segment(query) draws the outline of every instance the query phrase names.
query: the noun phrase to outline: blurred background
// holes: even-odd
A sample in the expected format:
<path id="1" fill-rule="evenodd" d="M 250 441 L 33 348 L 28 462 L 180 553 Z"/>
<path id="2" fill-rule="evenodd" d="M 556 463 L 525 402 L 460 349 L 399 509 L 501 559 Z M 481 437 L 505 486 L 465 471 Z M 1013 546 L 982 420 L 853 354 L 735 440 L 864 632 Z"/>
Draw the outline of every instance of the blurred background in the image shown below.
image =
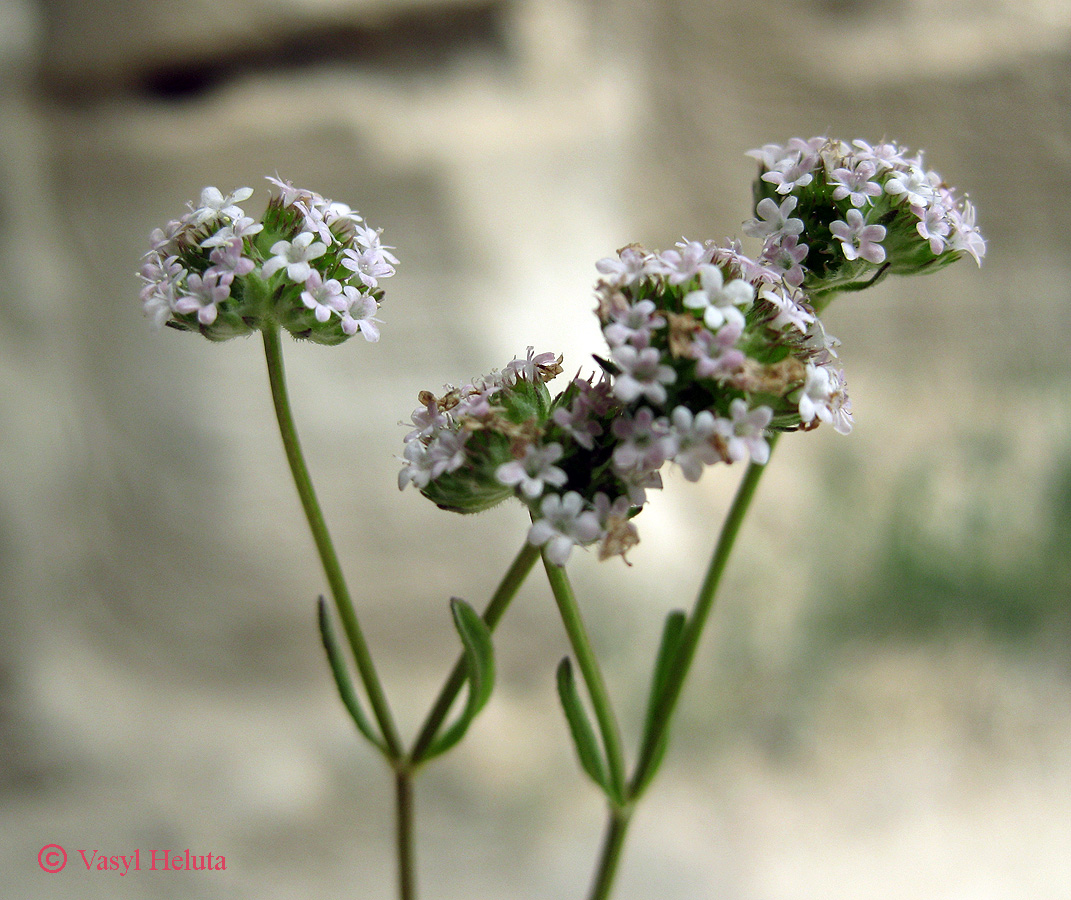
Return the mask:
<path id="1" fill-rule="evenodd" d="M 1064 209 L 1071 184 L 1071 3 L 1066 0 L 660 0 L 0 0 L 0 871 L 12 899 L 394 897 L 389 773 L 347 723 L 327 673 L 315 627 L 314 598 L 325 588 L 276 435 L 259 339 L 217 344 L 151 326 L 140 311 L 136 273 L 151 229 L 178 215 L 206 184 L 267 194 L 263 176 L 276 174 L 361 210 L 402 260 L 387 288 L 382 343 L 285 347 L 293 401 L 312 471 L 399 722 L 412 736 L 458 651 L 445 601 L 457 594 L 481 608 L 523 540 L 526 517 L 518 504 L 461 519 L 396 486 L 397 455 L 417 393 L 484 372 L 534 348 L 564 353 L 570 375 L 603 346 L 591 311 L 595 261 L 633 240 L 664 249 L 678 240 L 732 237 L 750 214 L 751 147 L 819 134 L 906 143 L 976 202 L 990 253 L 979 271 L 968 260 L 929 278 L 890 281 L 829 308 L 854 399 L 856 430 L 846 439 L 825 428 L 783 439 L 758 495 L 687 692 L 666 765 L 635 819 L 615 897 L 740 900 L 1071 897 L 1071 365 L 1071 234 Z M 602 831 L 603 803 L 576 767 L 554 691 L 553 669 L 567 647 L 538 569 L 498 629 L 499 687 L 464 743 L 417 782 L 419 881 L 428 900 L 582 897 Z M 643 514 L 632 568 L 576 553 L 570 569 L 631 745 L 635 745 L 648 669 L 665 611 L 690 603 L 739 472 L 710 470 L 696 486 L 673 474 Z M 226 873 L 85 873 L 77 848 L 125 854 L 138 847 L 225 855 Z M 41 873 L 36 853 L 55 841 L 74 857 L 59 875 Z"/>

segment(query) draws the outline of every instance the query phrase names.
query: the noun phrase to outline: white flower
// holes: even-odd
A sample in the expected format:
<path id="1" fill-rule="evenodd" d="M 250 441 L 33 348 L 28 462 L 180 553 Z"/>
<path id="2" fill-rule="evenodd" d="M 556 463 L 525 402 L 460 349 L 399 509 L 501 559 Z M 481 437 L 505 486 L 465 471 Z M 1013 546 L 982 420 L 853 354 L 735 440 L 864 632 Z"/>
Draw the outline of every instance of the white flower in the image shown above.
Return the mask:
<path id="1" fill-rule="evenodd" d="M 301 298 L 304 304 L 308 309 L 313 310 L 316 320 L 321 323 L 327 322 L 330 318 L 332 313 L 340 314 L 345 305 L 343 298 L 343 288 L 341 283 L 335 279 L 324 281 L 318 271 L 312 270 L 305 282 L 305 289 L 301 294 Z"/>
<path id="2" fill-rule="evenodd" d="M 702 266 L 710 263 L 715 249 L 700 242 L 683 239 L 673 249 L 664 251 L 656 258 L 660 269 L 659 273 L 665 276 L 670 284 L 679 285 L 689 281 L 697 275 Z"/>
<path id="3" fill-rule="evenodd" d="M 378 310 L 378 306 L 374 298 L 361 293 L 352 285 L 345 285 L 343 289 L 343 298 L 341 302 L 341 325 L 343 332 L 349 335 L 353 335 L 359 330 L 367 342 L 378 342 L 380 335 L 378 324 L 380 320 L 374 318 L 374 313 Z"/>
<path id="4" fill-rule="evenodd" d="M 191 211 L 191 224 L 198 225 L 214 218 L 225 217 L 232 219 L 237 219 L 244 216 L 244 211 L 236 204 L 246 199 L 252 195 L 254 189 L 246 187 L 240 188 L 229 195 L 225 196 L 216 188 L 211 186 L 203 189 L 201 194 L 199 206 Z"/>
<path id="5" fill-rule="evenodd" d="M 912 164 L 905 170 L 898 171 L 885 182 L 884 188 L 886 193 L 906 201 L 909 206 L 927 207 L 934 199 L 935 193 L 929 177 L 922 169 Z"/>
<path id="6" fill-rule="evenodd" d="M 929 242 L 931 251 L 935 255 L 941 254 L 945 247 L 947 238 L 951 229 L 944 210 L 936 204 L 926 208 L 916 206 L 911 209 L 920 220 L 916 227 L 917 232 L 921 237 Z"/>
<path id="7" fill-rule="evenodd" d="M 745 320 L 742 312 L 735 307 L 749 307 L 753 301 L 755 294 L 754 288 L 747 282 L 741 279 L 735 279 L 725 284 L 720 267 L 712 265 L 705 265 L 700 268 L 700 288 L 685 295 L 683 302 L 686 307 L 693 309 L 703 309 L 706 326 L 714 331 L 727 322 L 737 322 L 742 328 Z"/>
<path id="8" fill-rule="evenodd" d="M 647 267 L 648 254 L 633 245 L 629 245 L 619 250 L 617 259 L 610 257 L 599 260 L 596 264 L 596 269 L 601 273 L 610 277 L 613 282 L 623 285 L 632 284 L 640 280 L 648 274 Z"/>
<path id="9" fill-rule="evenodd" d="M 805 423 L 810 423 L 816 418 L 832 426 L 840 434 L 849 434 L 853 425 L 850 400 L 847 394 L 846 383 L 842 369 L 834 371 L 824 366 L 817 366 L 809 362 L 806 371 L 806 379 L 799 401 L 799 412 L 801 420 Z"/>
<path id="10" fill-rule="evenodd" d="M 809 362 L 806 367 L 806 380 L 798 404 L 798 408 L 801 421 L 808 425 L 817 417 L 828 422 L 830 417 L 829 400 L 831 393 L 830 372 L 825 366 L 817 366 Z"/>
<path id="11" fill-rule="evenodd" d="M 777 308 L 778 312 L 770 324 L 773 329 L 778 330 L 782 329 L 786 326 L 790 326 L 805 334 L 809 327 L 815 320 L 815 316 L 797 300 L 793 294 L 776 286 L 766 286 L 761 289 L 759 297 Z"/>
<path id="12" fill-rule="evenodd" d="M 419 490 L 427 486 L 432 479 L 432 467 L 435 461 L 428 452 L 427 448 L 418 440 L 412 440 L 405 444 L 403 466 L 399 473 L 398 484 L 401 491 L 407 484 L 411 483 Z"/>
<path id="13" fill-rule="evenodd" d="M 770 235 L 801 235 L 804 229 L 804 221 L 798 218 L 790 218 L 790 214 L 798 204 L 798 199 L 794 196 L 788 196 L 779 205 L 771 198 L 764 198 L 755 206 L 758 217 L 745 223 L 743 227 L 744 233 L 750 236 L 761 238 Z"/>
<path id="14" fill-rule="evenodd" d="M 252 217 L 242 216 L 234 219 L 231 223 L 220 228 L 215 234 L 201 242 L 200 247 L 209 248 L 221 246 L 228 244 L 235 238 L 251 237 L 263 230 L 263 224 L 255 221 Z"/>
<path id="15" fill-rule="evenodd" d="M 528 445 L 525 449 L 525 457 L 521 460 L 515 460 L 501 465 L 496 469 L 495 478 L 504 485 L 517 487 L 524 496 L 533 501 L 543 493 L 545 483 L 559 488 L 567 482 L 567 476 L 563 470 L 553 465 L 563 454 L 563 449 L 560 444 L 552 443 L 542 447 Z"/>
<path id="16" fill-rule="evenodd" d="M 266 279 L 282 268 L 286 268 L 287 278 L 296 283 L 305 283 L 312 271 L 309 262 L 321 256 L 328 250 L 323 242 L 313 242 L 316 234 L 306 231 L 298 234 L 292 242 L 284 240 L 275 243 L 271 249 L 272 256 L 263 264 L 262 273 Z"/>
<path id="17" fill-rule="evenodd" d="M 546 558 L 555 565 L 564 566 L 575 545 L 591 543 L 600 537 L 601 531 L 596 511 L 584 509 L 584 501 L 579 493 L 572 491 L 562 496 L 550 494 L 543 498 L 540 507 L 541 517 L 535 520 L 529 530 L 528 542 L 534 546 L 543 546 Z"/>

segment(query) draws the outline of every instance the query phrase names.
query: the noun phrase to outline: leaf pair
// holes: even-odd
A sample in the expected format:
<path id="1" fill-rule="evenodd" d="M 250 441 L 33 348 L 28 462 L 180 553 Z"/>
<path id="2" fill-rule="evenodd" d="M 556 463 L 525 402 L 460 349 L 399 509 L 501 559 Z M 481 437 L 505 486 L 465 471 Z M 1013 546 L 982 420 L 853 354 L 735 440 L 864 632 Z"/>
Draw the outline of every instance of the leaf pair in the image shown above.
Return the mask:
<path id="1" fill-rule="evenodd" d="M 581 766 L 590 778 L 599 786 L 610 801 L 619 806 L 638 798 L 655 774 L 665 754 L 668 732 L 663 729 L 652 754 L 651 762 L 640 778 L 626 789 L 627 796 L 619 796 L 609 776 L 604 750 L 600 745 L 579 695 L 570 660 L 566 656 L 557 668 L 557 685 L 559 695 Z M 678 610 L 670 613 L 666 619 L 655 664 L 645 719 L 643 739 L 646 744 L 655 729 L 661 698 L 680 645 L 686 622 L 685 613 Z"/>
<path id="2" fill-rule="evenodd" d="M 482 619 L 469 604 L 458 598 L 451 598 L 450 605 L 454 624 L 460 637 L 467 668 L 468 692 L 466 703 L 455 721 L 433 741 L 417 762 L 422 762 L 444 753 L 458 743 L 467 731 L 470 724 L 487 703 L 493 690 L 495 675 L 494 655 L 490 631 Z M 318 599 L 318 617 L 321 636 L 335 682 L 342 701 L 361 734 L 386 756 L 391 757 L 385 743 L 364 712 L 349 675 L 345 656 L 337 640 L 323 596 Z"/>

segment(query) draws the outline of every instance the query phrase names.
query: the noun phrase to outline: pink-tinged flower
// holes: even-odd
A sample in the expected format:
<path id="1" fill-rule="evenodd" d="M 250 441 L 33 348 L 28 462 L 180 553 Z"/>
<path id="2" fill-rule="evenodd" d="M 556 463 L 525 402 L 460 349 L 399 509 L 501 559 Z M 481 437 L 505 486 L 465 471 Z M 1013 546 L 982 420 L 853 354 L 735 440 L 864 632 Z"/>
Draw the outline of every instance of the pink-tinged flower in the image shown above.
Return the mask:
<path id="1" fill-rule="evenodd" d="M 686 406 L 677 406 L 671 414 L 670 421 L 672 453 L 667 454 L 680 468 L 686 480 L 696 482 L 700 479 L 704 465 L 711 465 L 721 460 L 721 455 L 714 440 L 719 436 L 719 429 L 715 415 L 706 409 L 694 415 Z"/>
<path id="2" fill-rule="evenodd" d="M 653 330 L 666 324 L 665 318 L 656 314 L 656 306 L 653 301 L 646 299 L 630 305 L 615 307 L 609 313 L 610 321 L 603 327 L 603 333 L 610 348 L 629 343 L 639 348 L 648 347 Z"/>
<path id="3" fill-rule="evenodd" d="M 191 274 L 186 278 L 186 291 L 174 304 L 175 311 L 182 314 L 196 313 L 198 322 L 203 325 L 211 325 L 216 319 L 218 312 L 218 305 L 230 296 L 230 286 L 233 276 L 207 271 L 203 275 Z"/>
<path id="4" fill-rule="evenodd" d="M 745 363 L 746 355 L 735 346 L 742 334 L 743 328 L 737 323 L 727 323 L 713 333 L 705 329 L 699 331 L 689 348 L 688 355 L 696 361 L 696 376 L 702 378 L 723 379 L 735 372 Z"/>
<path id="5" fill-rule="evenodd" d="M 394 258 L 383 248 L 368 247 L 360 250 L 349 248 L 345 249 L 341 260 L 342 265 L 354 272 L 365 285 L 370 288 L 376 288 L 380 279 L 393 276 L 396 270 L 390 260 Z"/>
<path id="6" fill-rule="evenodd" d="M 302 301 L 307 308 L 314 311 L 315 319 L 321 323 L 327 322 L 333 313 L 340 314 L 346 305 L 343 296 L 343 286 L 337 279 L 330 279 L 324 280 L 318 271 L 312 270 L 305 282 L 305 289 L 301 294 Z"/>
<path id="7" fill-rule="evenodd" d="M 794 235 L 769 236 L 759 259 L 767 268 L 779 274 L 786 284 L 796 289 L 803 283 L 805 275 L 802 265 L 808 254 L 808 245 L 799 243 L 798 236 Z"/>
<path id="8" fill-rule="evenodd" d="M 886 254 L 880 242 L 887 236 L 885 227 L 877 224 L 867 225 L 864 216 L 858 209 L 852 208 L 846 212 L 846 221 L 838 220 L 833 221 L 830 226 L 831 233 L 841 242 L 845 258 L 850 261 L 861 258 L 878 265 L 885 260 Z"/>
<path id="9" fill-rule="evenodd" d="M 714 331 L 727 322 L 737 322 L 742 328 L 745 320 L 742 312 L 737 307 L 750 307 L 755 295 L 754 287 L 742 279 L 734 279 L 726 284 L 719 266 L 707 265 L 700 268 L 700 288 L 685 295 L 683 302 L 687 308 L 702 310 L 705 324 Z"/>
<path id="10" fill-rule="evenodd" d="M 799 200 L 794 196 L 788 196 L 779 205 L 771 198 L 767 197 L 760 200 L 756 207 L 757 217 L 745 223 L 743 227 L 744 233 L 752 237 L 763 238 L 770 235 L 801 235 L 804 229 L 804 223 L 802 219 L 790 217 L 791 212 L 795 210 Z"/>
<path id="11" fill-rule="evenodd" d="M 525 449 L 525 457 L 521 460 L 515 460 L 501 465 L 496 469 L 495 478 L 502 484 L 515 487 L 531 501 L 543 494 L 546 485 L 557 487 L 564 486 L 567 480 L 565 472 L 553 464 L 561 458 L 563 450 L 560 444 L 552 443 L 542 447 L 528 445 Z"/>
<path id="12" fill-rule="evenodd" d="M 792 192 L 794 188 L 808 186 L 813 180 L 813 170 L 818 159 L 817 155 L 812 153 L 796 153 L 779 161 L 774 169 L 766 172 L 761 176 L 762 180 L 774 185 L 778 193 L 783 195 Z"/>
<path id="13" fill-rule="evenodd" d="M 677 379 L 675 370 L 662 362 L 660 351 L 655 348 L 638 349 L 629 345 L 622 345 L 614 349 L 611 355 L 620 370 L 613 384 L 614 395 L 627 404 L 643 396 L 651 403 L 660 404 L 665 402 L 667 395 L 664 385 L 673 383 Z"/>
<path id="14" fill-rule="evenodd" d="M 602 533 L 595 510 L 586 509 L 583 499 L 579 493 L 572 491 L 563 496 L 548 494 L 540 503 L 540 517 L 533 522 L 528 534 L 528 542 L 534 546 L 543 546 L 546 558 L 555 565 L 564 566 L 574 547 L 579 544 L 588 544 L 598 539 Z"/>
<path id="15" fill-rule="evenodd" d="M 542 373 L 552 371 L 556 374 L 561 372 L 558 359 L 552 351 L 546 351 L 537 355 L 534 352 L 534 347 L 528 345 L 525 359 L 514 359 L 505 365 L 505 373 L 513 379 L 520 378 L 536 384 L 543 380 Z"/>
<path id="16" fill-rule="evenodd" d="M 770 452 L 765 436 L 765 430 L 772 419 L 773 410 L 765 405 L 750 410 L 745 400 L 737 397 L 730 405 L 731 420 L 718 419 L 720 435 L 726 444 L 727 454 L 731 461 L 740 461 L 749 457 L 753 463 L 763 465 L 768 461 Z"/>
<path id="17" fill-rule="evenodd" d="M 615 418 L 611 426 L 613 434 L 618 440 L 612 456 L 615 473 L 622 476 L 629 472 L 656 471 L 674 451 L 671 447 L 668 454 L 665 438 L 669 435 L 668 420 L 664 417 L 656 417 L 649 407 L 642 407 L 634 415 L 622 414 Z"/>
<path id="18" fill-rule="evenodd" d="M 885 142 L 872 146 L 862 140 L 857 139 L 852 142 L 858 151 L 855 155 L 863 161 L 873 162 L 879 170 L 889 169 L 906 166 L 907 161 L 904 155 L 905 151 L 894 144 Z"/>
<path id="19" fill-rule="evenodd" d="M 325 243 L 314 241 L 316 234 L 306 231 L 298 234 L 292 242 L 284 240 L 275 243 L 271 249 L 272 256 L 263 264 L 262 273 L 266 279 L 281 269 L 285 268 L 289 280 L 298 283 L 305 283 L 312 271 L 310 261 L 322 256 L 327 250 Z"/>
<path id="20" fill-rule="evenodd" d="M 229 241 L 219 244 L 211 253 L 209 258 L 212 265 L 209 270 L 223 274 L 229 274 L 233 277 L 241 277 L 252 271 L 255 267 L 255 261 L 242 255 L 243 247 L 243 240 L 239 237 L 232 237 Z"/>
<path id="21" fill-rule="evenodd" d="M 687 282 L 697 275 L 702 266 L 710 263 L 713 255 L 713 248 L 697 241 L 688 241 L 683 239 L 675 245 L 675 249 L 666 250 L 657 256 L 654 264 L 660 266 L 658 273 L 663 275 L 671 285 L 679 285 Z"/>
<path id="22" fill-rule="evenodd" d="M 834 185 L 833 200 L 840 200 L 848 198 L 854 207 L 860 208 L 873 202 L 873 198 L 881 196 L 883 189 L 879 183 L 870 180 L 877 172 L 877 162 L 865 160 L 860 162 L 853 168 L 842 167 L 834 169 L 830 176 L 830 183 Z"/>
<path id="23" fill-rule="evenodd" d="M 916 229 L 919 235 L 929 242 L 931 251 L 935 256 L 941 254 L 945 247 L 947 238 L 951 229 L 944 210 L 936 204 L 927 208 L 913 206 L 912 210 L 919 219 Z"/>

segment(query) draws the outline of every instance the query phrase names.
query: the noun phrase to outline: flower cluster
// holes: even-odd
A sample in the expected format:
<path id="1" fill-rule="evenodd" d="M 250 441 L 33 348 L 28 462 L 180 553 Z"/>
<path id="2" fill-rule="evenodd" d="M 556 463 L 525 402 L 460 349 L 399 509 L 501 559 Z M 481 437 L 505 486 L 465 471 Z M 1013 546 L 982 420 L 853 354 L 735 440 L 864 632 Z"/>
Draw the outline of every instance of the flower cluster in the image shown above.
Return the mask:
<path id="1" fill-rule="evenodd" d="M 380 231 L 369 227 L 358 213 L 346 206 L 278 179 L 268 177 L 276 189 L 259 223 L 238 206 L 254 193 L 248 186 L 225 196 L 215 186 L 203 189 L 198 205 L 190 204 L 187 214 L 151 234 L 151 249 L 144 257 L 140 274 L 144 284 L 141 297 L 145 311 L 157 324 L 200 333 L 217 341 L 253 332 L 266 325 L 285 327 L 294 337 L 335 345 L 359 332 L 368 341 L 379 340 L 377 313 L 383 295 L 379 281 L 393 275 L 398 261 L 380 239 Z"/>
<path id="2" fill-rule="evenodd" d="M 627 521 L 634 508 L 626 496 L 628 489 L 609 468 L 615 440 L 609 426 L 622 407 L 613 397 L 608 377 L 596 383 L 577 377 L 553 400 L 545 384 L 561 373 L 561 358 L 549 353 L 536 354 L 530 346 L 526 357 L 459 387 L 448 386 L 441 398 L 424 391 L 420 396 L 421 407 L 412 413 L 413 430 L 407 433 L 399 488 L 412 484 L 441 508 L 464 513 L 483 511 L 514 495 L 527 504 L 534 519 L 528 540 L 545 548 L 549 559 L 563 565 L 575 545 L 602 541 L 604 554 L 623 553 L 635 542 L 634 529 Z"/>
<path id="3" fill-rule="evenodd" d="M 824 422 L 843 435 L 852 431 L 851 405 L 836 350 L 839 342 L 826 332 L 818 315 L 835 291 L 863 289 L 887 274 L 932 271 L 967 254 L 980 263 L 986 244 L 975 227 L 973 208 L 901 147 L 813 138 L 751 152 L 763 165 L 756 186 L 756 214 L 744 231 L 765 241 L 758 258 L 746 257 L 737 241 L 726 245 L 684 240 L 662 253 L 630 245 L 598 263 L 597 314 L 608 349 L 599 379 L 577 377 L 552 400 L 544 384 L 562 369 L 553 354 L 532 355 L 439 398 L 423 393 L 407 442 L 399 486 L 411 483 L 442 507 L 463 512 L 482 510 L 514 495 L 528 506 L 533 520 L 528 537 L 553 563 L 564 564 L 574 546 L 600 542 L 600 557 L 623 555 L 639 540 L 632 520 L 645 503 L 647 490 L 662 487 L 662 467 L 671 462 L 688 481 L 698 481 L 707 466 L 744 461 L 766 464 L 773 432 L 813 429 Z"/>
<path id="4" fill-rule="evenodd" d="M 681 241 L 671 250 L 653 254 L 633 244 L 597 264 L 604 277 L 597 286 L 599 319 L 610 350 L 611 394 L 625 407 L 612 426 L 619 440 L 613 461 L 619 475 L 645 482 L 666 462 L 674 462 L 688 481 L 698 481 L 705 465 L 749 460 L 763 465 L 770 451 L 765 437 L 770 430 L 790 430 L 826 422 L 845 435 L 851 430 L 852 420 L 843 374 L 836 364 L 836 340 L 828 335 L 803 295 L 778 267 L 744 256 L 737 246 L 717 247 L 708 242 Z"/>
<path id="5" fill-rule="evenodd" d="M 815 305 L 821 309 L 823 294 L 866 287 L 887 274 L 910 274 L 936 270 L 966 255 L 980 264 L 987 246 L 975 224 L 975 211 L 969 200 L 959 198 L 937 173 L 925 168 L 921 154 L 913 155 L 894 143 L 869 144 L 859 139 L 851 143 L 816 136 L 808 140 L 793 138 L 785 146 L 769 144 L 748 153 L 760 162 L 760 174 L 755 186 L 755 217 L 745 224 L 745 233 L 765 240 L 760 261 L 783 272 L 785 280 L 808 291 Z"/>
<path id="6" fill-rule="evenodd" d="M 610 350 L 599 379 L 577 376 L 552 400 L 544 383 L 561 371 L 560 359 L 547 352 L 511 362 L 505 368 L 437 397 L 424 392 L 406 443 L 399 487 L 411 484 L 443 508 L 463 512 L 484 510 L 514 495 L 529 507 L 533 520 L 528 540 L 545 548 L 550 561 L 563 565 L 574 546 L 600 543 L 600 557 L 623 555 L 639 540 L 632 519 L 645 503 L 647 490 L 662 487 L 661 467 L 674 462 L 687 480 L 697 481 L 706 466 L 748 460 L 762 464 L 769 458 L 768 431 L 817 426 L 823 420 L 846 434 L 852 425 L 843 373 L 835 367 L 834 341 L 825 335 L 815 315 L 776 271 L 744 257 L 735 249 L 685 241 L 658 255 L 633 245 L 599 263 L 598 314 Z"/>

